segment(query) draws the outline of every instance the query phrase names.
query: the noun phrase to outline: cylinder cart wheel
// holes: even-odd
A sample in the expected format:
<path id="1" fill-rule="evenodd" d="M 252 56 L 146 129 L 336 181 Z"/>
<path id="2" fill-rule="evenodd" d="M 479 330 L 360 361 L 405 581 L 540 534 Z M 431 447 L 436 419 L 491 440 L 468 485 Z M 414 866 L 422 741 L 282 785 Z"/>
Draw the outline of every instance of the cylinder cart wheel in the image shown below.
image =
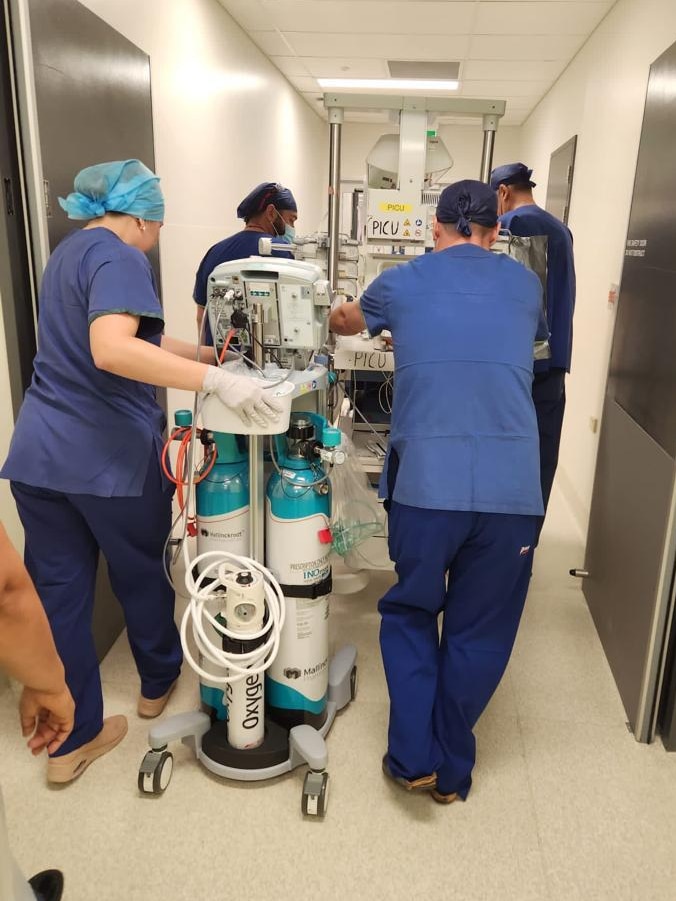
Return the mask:
<path id="1" fill-rule="evenodd" d="M 350 691 L 351 701 L 354 701 L 356 699 L 358 687 L 358 669 L 356 665 L 352 669 L 350 677 Z"/>
<path id="2" fill-rule="evenodd" d="M 139 770 L 138 781 L 139 790 L 144 793 L 159 795 L 165 791 L 169 784 L 173 770 L 173 754 L 167 750 L 157 751 L 151 750 L 146 753 Z"/>
<path id="3" fill-rule="evenodd" d="M 325 772 L 320 773 L 311 771 L 306 774 L 303 788 L 302 801 L 302 811 L 304 815 L 311 816 L 324 817 L 327 811 L 328 805 L 328 796 L 329 774 Z"/>

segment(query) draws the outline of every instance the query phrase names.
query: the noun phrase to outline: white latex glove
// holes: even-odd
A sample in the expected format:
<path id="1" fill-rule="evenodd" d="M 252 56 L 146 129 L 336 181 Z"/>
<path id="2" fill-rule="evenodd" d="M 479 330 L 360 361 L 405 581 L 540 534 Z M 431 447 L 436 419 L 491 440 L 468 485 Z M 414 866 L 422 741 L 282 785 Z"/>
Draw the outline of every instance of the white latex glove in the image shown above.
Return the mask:
<path id="1" fill-rule="evenodd" d="M 237 413 L 247 426 L 252 422 L 264 429 L 272 422 L 276 421 L 282 411 L 282 407 L 270 395 L 270 391 L 263 388 L 252 378 L 245 376 L 235 375 L 215 366 L 209 366 L 203 382 L 203 390 L 207 393 L 216 393 L 223 404 Z"/>

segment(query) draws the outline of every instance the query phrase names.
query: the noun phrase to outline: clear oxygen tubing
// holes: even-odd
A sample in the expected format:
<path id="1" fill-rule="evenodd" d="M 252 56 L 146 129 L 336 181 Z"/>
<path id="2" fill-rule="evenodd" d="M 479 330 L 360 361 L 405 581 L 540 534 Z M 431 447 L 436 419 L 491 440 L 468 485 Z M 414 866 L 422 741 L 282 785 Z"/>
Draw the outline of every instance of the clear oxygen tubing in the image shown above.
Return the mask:
<path id="1" fill-rule="evenodd" d="M 209 551 L 191 560 L 186 542 L 184 543 L 185 583 L 190 600 L 181 622 L 180 633 L 185 660 L 200 677 L 209 682 L 223 685 L 236 683 L 250 676 L 262 673 L 272 664 L 277 655 L 286 614 L 285 598 L 279 584 L 271 572 L 255 560 L 223 551 Z M 222 597 L 217 588 L 228 576 L 244 570 L 254 571 L 262 575 L 268 619 L 259 631 L 248 633 L 230 631 L 209 612 L 208 605 Z M 226 669 L 227 673 L 221 676 L 205 671 L 194 657 L 188 642 L 188 628 L 192 625 L 192 635 L 199 652 L 204 658 L 217 666 Z M 223 650 L 222 636 L 239 642 L 261 640 L 261 644 L 251 651 L 240 653 Z M 199 564 L 205 564 L 198 576 L 192 576 Z M 211 634 L 219 638 L 215 641 L 209 634 L 209 630 L 216 630 Z"/>
<path id="2" fill-rule="evenodd" d="M 192 428 L 188 459 L 189 484 L 187 486 L 185 507 L 176 517 L 167 536 L 163 551 L 163 566 L 166 578 L 169 583 L 179 596 L 185 599 L 190 599 L 175 583 L 171 573 L 171 568 L 176 565 L 182 549 L 186 546 L 187 534 L 194 488 L 193 479 L 195 468 L 197 437 L 197 426 L 202 404 L 202 396 L 200 392 L 196 392 L 193 407 Z M 256 369 L 259 373 L 269 384 L 262 386 L 264 390 L 272 388 L 287 380 L 291 373 L 286 370 L 283 377 L 274 381 L 270 380 L 264 370 L 240 352 L 231 347 L 230 352 L 234 353 L 248 365 Z M 206 331 L 207 315 L 206 306 L 198 334 L 196 361 L 200 361 L 200 353 Z M 176 544 L 175 549 L 168 562 L 168 551 L 172 543 Z M 217 352 L 214 347 L 215 359 L 215 365 L 221 367 Z M 180 536 L 175 538 L 175 533 L 180 523 L 182 527 Z"/>
<path id="3" fill-rule="evenodd" d="M 195 496 L 194 480 L 190 476 L 186 489 L 185 506 L 174 522 L 165 546 L 165 572 L 172 587 L 173 580 L 166 562 L 166 551 L 176 527 L 182 521 L 182 533 L 171 563 L 175 565 L 182 550 L 185 569 L 185 585 L 188 604 L 181 622 L 180 634 L 185 660 L 200 677 L 216 684 L 236 683 L 249 676 L 264 672 L 276 658 L 285 617 L 285 599 L 278 582 L 266 568 L 250 558 L 237 556 L 224 551 L 210 551 L 191 560 L 187 537 L 187 531 Z M 261 631 L 245 634 L 232 632 L 216 620 L 206 606 L 220 596 L 213 589 L 229 573 L 243 570 L 256 571 L 262 576 L 267 610 L 267 620 Z M 194 657 L 188 642 L 188 628 L 190 624 L 197 648 L 206 660 L 226 669 L 227 675 L 217 676 L 202 669 Z M 194 473 L 197 449 L 197 422 L 201 408 L 201 396 L 196 392 L 193 413 L 192 433 L 189 454 L 188 473 Z M 266 639 L 252 651 L 241 654 L 223 651 L 222 636 L 227 636 L 237 641 Z M 206 310 L 198 340 L 198 357 L 205 329 Z M 202 562 L 207 563 L 197 577 L 193 577 L 194 567 Z M 217 643 L 208 635 L 208 626 L 215 630 L 212 635 L 221 637 Z"/>

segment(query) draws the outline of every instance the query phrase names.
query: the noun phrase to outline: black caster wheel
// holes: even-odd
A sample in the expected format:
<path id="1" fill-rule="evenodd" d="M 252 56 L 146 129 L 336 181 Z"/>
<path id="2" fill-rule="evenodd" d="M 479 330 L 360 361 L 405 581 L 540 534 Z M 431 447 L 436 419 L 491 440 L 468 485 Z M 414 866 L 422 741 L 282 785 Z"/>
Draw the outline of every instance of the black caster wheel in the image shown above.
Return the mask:
<path id="1" fill-rule="evenodd" d="M 350 676 L 350 691 L 351 701 L 354 701 L 356 699 L 358 687 L 358 669 L 356 665 L 352 669 Z"/>
<path id="2" fill-rule="evenodd" d="M 328 794 L 329 774 L 326 772 L 315 772 L 311 771 L 306 774 L 303 788 L 302 799 L 302 813 L 306 816 L 324 817 L 327 811 L 328 805 Z"/>
<path id="3" fill-rule="evenodd" d="M 139 770 L 138 779 L 138 788 L 142 793 L 158 795 L 162 794 L 168 786 L 173 772 L 173 754 L 165 749 L 163 750 L 151 750 L 146 753 Z"/>

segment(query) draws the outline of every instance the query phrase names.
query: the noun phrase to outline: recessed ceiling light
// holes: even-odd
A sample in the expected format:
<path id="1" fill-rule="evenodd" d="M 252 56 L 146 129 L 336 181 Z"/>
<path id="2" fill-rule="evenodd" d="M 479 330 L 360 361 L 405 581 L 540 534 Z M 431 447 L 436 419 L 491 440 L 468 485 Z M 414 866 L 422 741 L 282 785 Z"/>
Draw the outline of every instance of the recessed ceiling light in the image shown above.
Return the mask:
<path id="1" fill-rule="evenodd" d="M 318 78 L 317 81 L 322 88 L 363 88 L 375 90 L 415 90 L 432 91 L 436 90 L 453 91 L 458 89 L 460 83 L 456 80 L 403 79 L 333 78 Z"/>

